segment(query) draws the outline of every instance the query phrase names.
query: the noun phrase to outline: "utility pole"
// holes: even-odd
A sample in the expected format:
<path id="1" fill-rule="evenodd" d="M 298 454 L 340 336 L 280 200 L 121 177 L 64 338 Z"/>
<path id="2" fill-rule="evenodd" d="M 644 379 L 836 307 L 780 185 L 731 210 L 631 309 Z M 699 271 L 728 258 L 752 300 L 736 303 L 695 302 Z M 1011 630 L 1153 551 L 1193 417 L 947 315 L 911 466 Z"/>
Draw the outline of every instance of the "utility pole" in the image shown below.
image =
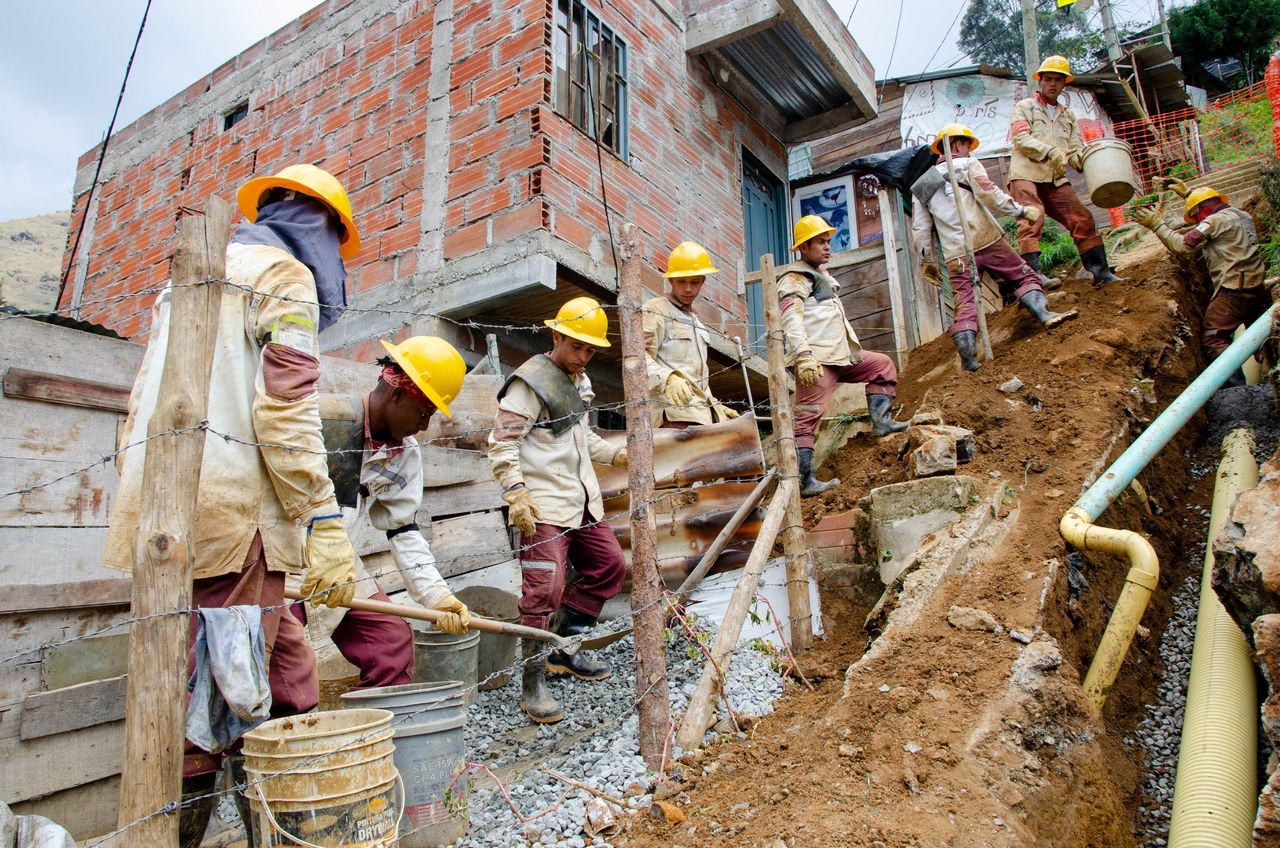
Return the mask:
<path id="1" fill-rule="evenodd" d="M 1104 26 L 1103 33 L 1107 46 L 1108 56 L 1113 64 L 1123 59 L 1123 51 L 1120 45 L 1111 10 L 1110 0 L 1099 0 L 1100 11 Z"/>
<path id="2" fill-rule="evenodd" d="M 1165 7 L 1164 0 L 1157 0 L 1157 5 L 1161 30 L 1162 38 L 1166 47 L 1171 51 L 1171 39 Z"/>
<path id="3" fill-rule="evenodd" d="M 1035 8 L 1035 0 L 1021 0 L 1021 7 L 1026 79 L 1028 84 L 1029 90 L 1034 91 L 1036 87 L 1033 75 L 1040 63 L 1038 43 L 1038 27 Z"/>

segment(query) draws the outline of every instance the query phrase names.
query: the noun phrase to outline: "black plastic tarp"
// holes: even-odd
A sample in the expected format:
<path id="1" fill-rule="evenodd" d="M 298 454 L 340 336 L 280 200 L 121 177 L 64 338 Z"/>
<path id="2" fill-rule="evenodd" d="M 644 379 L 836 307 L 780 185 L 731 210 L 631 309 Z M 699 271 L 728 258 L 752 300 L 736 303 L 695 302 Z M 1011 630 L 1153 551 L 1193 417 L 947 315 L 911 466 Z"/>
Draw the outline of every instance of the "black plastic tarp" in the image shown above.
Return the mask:
<path id="1" fill-rule="evenodd" d="M 921 145 L 902 148 L 894 151 L 871 154 L 852 160 L 840 167 L 824 174 L 816 174 L 804 179 L 803 184 L 850 174 L 860 176 L 869 174 L 877 177 L 883 184 L 891 186 L 906 195 L 915 181 L 927 170 L 937 162 L 937 156 L 928 146 Z"/>

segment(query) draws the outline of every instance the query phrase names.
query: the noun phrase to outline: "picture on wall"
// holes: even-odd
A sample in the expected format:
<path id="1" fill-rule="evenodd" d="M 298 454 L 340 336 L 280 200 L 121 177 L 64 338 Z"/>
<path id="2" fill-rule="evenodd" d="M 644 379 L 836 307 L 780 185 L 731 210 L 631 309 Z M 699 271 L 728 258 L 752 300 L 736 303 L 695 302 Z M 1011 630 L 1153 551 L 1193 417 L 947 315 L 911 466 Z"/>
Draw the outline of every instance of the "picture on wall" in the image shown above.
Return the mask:
<path id="1" fill-rule="evenodd" d="M 854 202 L 852 176 L 846 176 L 804 186 L 795 190 L 793 197 L 793 210 L 796 221 L 807 215 L 819 215 L 837 230 L 831 237 L 832 253 L 850 250 L 857 246 L 856 228 L 851 215 Z"/>

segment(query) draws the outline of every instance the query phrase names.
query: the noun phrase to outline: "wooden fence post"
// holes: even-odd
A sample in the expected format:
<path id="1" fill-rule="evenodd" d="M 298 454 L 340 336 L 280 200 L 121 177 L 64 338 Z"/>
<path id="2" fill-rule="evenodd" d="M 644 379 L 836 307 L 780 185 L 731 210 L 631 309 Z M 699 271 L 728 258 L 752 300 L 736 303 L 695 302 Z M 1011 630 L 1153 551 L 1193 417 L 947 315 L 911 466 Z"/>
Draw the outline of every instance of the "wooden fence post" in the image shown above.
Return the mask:
<path id="1" fill-rule="evenodd" d="M 783 335 L 773 254 L 761 256 L 761 269 L 768 357 L 768 378 L 776 460 L 781 480 L 799 480 L 799 473 L 794 432 L 793 411 L 786 376 Z M 791 489 L 782 534 L 786 560 L 787 592 L 790 611 L 789 627 L 792 650 L 798 652 L 806 650 L 812 645 L 812 625 L 809 592 L 811 576 L 811 562 L 801 517 L 799 484 Z"/>
<path id="2" fill-rule="evenodd" d="M 631 507 L 631 604 L 633 613 L 640 754 L 652 770 L 659 771 L 670 726 L 670 711 L 663 631 L 665 610 L 660 602 L 662 589 L 657 560 L 656 521 L 653 504 L 654 494 L 653 445 L 649 405 L 649 384 L 646 364 L 642 308 L 644 298 L 640 277 L 641 265 L 634 223 L 620 225 L 619 323 L 621 332 L 623 388 L 626 407 L 628 470 Z"/>
<path id="3" fill-rule="evenodd" d="M 178 245 L 171 264 L 170 332 L 156 407 L 149 421 L 138 528 L 135 537 L 128 680 L 126 704 L 124 761 L 118 817 L 119 829 L 144 819 L 130 830 L 123 844 L 169 846 L 178 844 L 178 815 L 170 814 L 147 817 L 180 798 L 184 742 L 189 616 L 171 614 L 191 607 L 194 551 L 191 535 L 205 434 L 199 425 L 206 417 L 209 382 L 223 286 L 213 281 L 225 276 L 225 253 L 230 224 L 230 206 L 218 197 L 209 197 L 203 216 L 191 215 L 182 218 Z"/>

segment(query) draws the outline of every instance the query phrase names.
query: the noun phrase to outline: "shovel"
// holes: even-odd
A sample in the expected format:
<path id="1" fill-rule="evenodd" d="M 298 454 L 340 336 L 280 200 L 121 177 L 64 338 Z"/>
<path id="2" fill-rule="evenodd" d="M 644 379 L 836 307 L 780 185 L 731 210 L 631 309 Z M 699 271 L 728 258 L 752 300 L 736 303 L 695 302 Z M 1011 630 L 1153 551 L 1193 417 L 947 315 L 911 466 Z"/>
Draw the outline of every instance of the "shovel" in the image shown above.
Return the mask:
<path id="1" fill-rule="evenodd" d="M 568 654 L 576 653 L 581 644 L 581 639 L 569 639 L 547 631 L 527 626 L 472 616 L 468 625 L 469 629 L 498 634 L 504 634 L 548 642 Z M 343 606 L 351 609 L 436 623 L 444 614 L 439 611 L 374 599 L 353 599 Z M 285 589 L 285 597 L 291 600 L 305 601 L 308 597 L 297 591 Z"/>

